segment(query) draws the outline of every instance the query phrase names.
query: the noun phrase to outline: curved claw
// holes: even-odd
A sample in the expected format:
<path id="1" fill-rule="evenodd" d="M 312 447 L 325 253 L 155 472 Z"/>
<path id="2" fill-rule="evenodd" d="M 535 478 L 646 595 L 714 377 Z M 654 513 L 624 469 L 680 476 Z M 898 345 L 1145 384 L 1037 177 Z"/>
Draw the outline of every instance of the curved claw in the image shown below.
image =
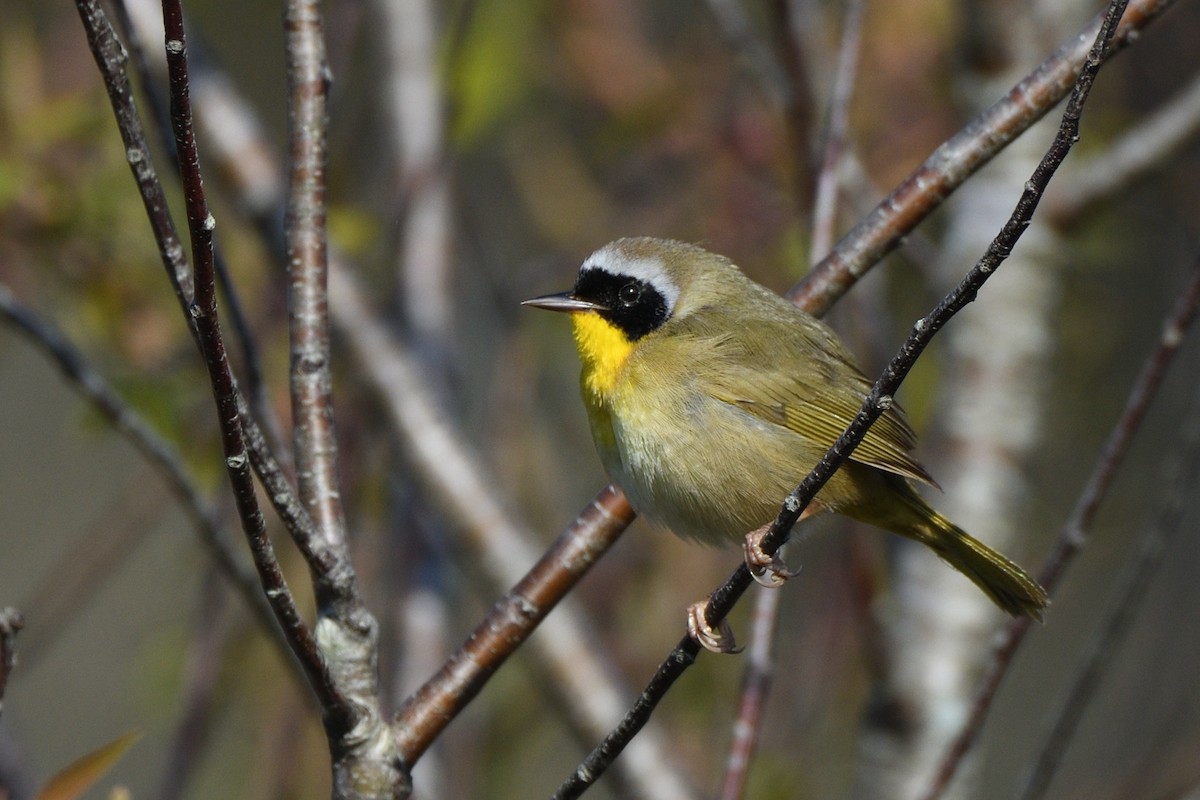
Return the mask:
<path id="1" fill-rule="evenodd" d="M 800 570 L 791 571 L 778 554 L 769 555 L 762 549 L 762 540 L 769 529 L 769 526 L 748 533 L 745 537 L 743 547 L 746 564 L 754 580 L 765 588 L 779 588 L 789 579 L 798 575 Z"/>
<path id="2" fill-rule="evenodd" d="M 742 648 L 737 647 L 734 635 L 728 622 L 722 619 L 715 630 L 708 622 L 705 615 L 707 601 L 698 601 L 688 606 L 687 613 L 687 625 L 688 635 L 706 650 L 718 654 L 735 654 L 741 652 Z"/>

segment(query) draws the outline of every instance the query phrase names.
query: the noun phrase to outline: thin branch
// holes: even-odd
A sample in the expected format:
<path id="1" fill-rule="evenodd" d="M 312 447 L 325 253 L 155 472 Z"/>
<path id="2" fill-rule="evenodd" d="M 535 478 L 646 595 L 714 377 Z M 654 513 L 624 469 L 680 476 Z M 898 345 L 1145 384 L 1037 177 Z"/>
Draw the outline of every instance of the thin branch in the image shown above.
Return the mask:
<path id="1" fill-rule="evenodd" d="M 255 335 L 221 249 L 214 241 L 215 266 L 218 285 L 223 293 L 230 323 L 239 344 L 247 394 L 256 419 L 261 420 L 270 435 L 272 448 L 277 452 L 282 452 L 279 422 L 271 404 L 268 389 L 263 378 L 260 353 Z M 143 87 L 143 92 L 156 128 L 164 133 L 170 129 L 169 111 L 162 102 L 162 94 L 154 90 L 149 63 L 137 27 L 131 17 L 125 0 L 113 0 L 112 7 L 125 42 L 134 71 Z M 178 157 L 173 138 L 165 134 L 161 139 L 171 163 L 177 163 Z M 161 16 L 152 8 L 156 23 L 161 22 Z M 144 6 L 138 6 L 137 11 L 145 11 Z"/>
<path id="2" fill-rule="evenodd" d="M 1166 470 L 1163 481 L 1168 487 L 1162 507 L 1153 525 L 1141 542 L 1138 555 L 1119 578 L 1098 631 L 1084 650 L 1084 655 L 1052 725 L 1047 732 L 1021 795 L 1022 800 L 1038 800 L 1044 796 L 1085 711 L 1094 697 L 1105 671 L 1112 667 L 1115 653 L 1130 631 L 1156 571 L 1171 541 L 1181 531 L 1186 500 L 1190 500 L 1200 473 L 1200 393 L 1195 393 L 1182 430 L 1181 452 L 1177 452 Z"/>
<path id="3" fill-rule="evenodd" d="M 318 605 L 318 635 L 327 668 L 342 695 L 333 706 L 322 702 L 331 752 L 334 797 L 377 797 L 397 795 L 412 789 L 408 768 L 397 759 L 394 739 L 381 711 L 378 666 L 378 623 L 362 601 L 349 551 L 337 469 L 337 445 L 334 425 L 328 301 L 328 261 L 326 189 L 328 116 L 326 106 L 330 73 L 325 52 L 323 19 L 319 0 L 284 0 L 284 23 L 289 102 L 289 176 L 284 231 L 287 253 L 293 440 L 300 499 L 318 528 L 320 546 L 329 563 L 312 574 Z"/>
<path id="4" fill-rule="evenodd" d="M 1051 596 L 1065 571 L 1084 543 L 1102 502 L 1155 395 L 1183 339 L 1184 333 L 1194 322 L 1200 302 L 1200 271 L 1196 272 L 1167 322 L 1162 337 L 1153 350 L 1132 389 L 1123 411 L 1104 445 L 1095 467 L 1039 577 L 1039 581 Z M 924 800 L 937 800 L 949 784 L 962 760 L 981 733 L 983 720 L 990 708 L 1002 679 L 1030 627 L 1029 619 L 1018 619 L 1009 624 L 1002 639 L 994 649 L 971 705 L 970 713 L 949 745 L 929 788 L 922 796 Z"/>
<path id="5" fill-rule="evenodd" d="M 219 584 L 212 580 L 213 573 L 209 570 L 201 584 L 199 611 L 194 621 L 195 629 L 189 644 L 182 689 L 182 709 L 170 742 L 162 785 L 158 795 L 159 800 L 174 800 L 182 795 L 186 784 L 201 762 L 202 754 L 211 738 L 216 707 L 215 699 L 221 660 L 229 636 L 229 622 L 226 600 Z"/>
<path id="6" fill-rule="evenodd" d="M 855 79 L 863 16 L 864 0 L 847 0 L 843 23 L 842 38 L 830 97 L 829 114 L 822 160 L 817 178 L 813 214 L 810 253 L 810 265 L 827 253 L 832 245 L 836 218 L 840 174 L 846 143 L 848 111 Z"/>
<path id="7" fill-rule="evenodd" d="M 89 45 L 105 84 L 130 166 L 147 214 L 158 248 L 178 302 L 194 335 L 194 328 L 189 311 L 194 299 L 192 276 L 181 240 L 172 220 L 164 192 L 153 165 L 144 130 L 133 99 L 132 87 L 125 70 L 127 56 L 97 0 L 77 0 L 76 4 L 82 20 Z"/>
<path id="8" fill-rule="evenodd" d="M 980 260 L 930 314 L 917 321 L 906 341 L 871 390 L 857 416 L 809 474 L 784 501 L 782 509 L 762 542 L 763 551 L 771 555 L 785 542 L 791 530 L 813 498 L 858 445 L 874 421 L 892 406 L 895 392 L 936 333 L 960 310 L 974 300 L 979 290 L 1011 252 L 1027 228 L 1050 180 L 1079 137 L 1079 124 L 1083 108 L 1126 3 L 1114 0 L 1107 10 L 1099 32 L 1080 73 L 1053 142 L 1030 177 L 1010 217 Z M 578 797 L 599 777 L 646 721 L 670 686 L 695 660 L 699 645 L 686 636 L 663 662 L 651 682 L 616 729 L 582 763 L 554 794 L 555 800 Z M 712 627 L 721 622 L 751 583 L 750 572 L 744 562 L 722 586 L 710 596 L 704 615 Z"/>
<path id="9" fill-rule="evenodd" d="M 289 381 L 292 402 L 293 442 L 300 498 L 327 545 L 341 550 L 345 542 L 345 525 L 336 467 L 337 449 L 334 427 L 327 294 L 328 271 L 325 182 L 327 168 L 326 103 L 329 78 L 319 4 L 310 0 L 290 0 L 284 4 L 289 105 L 289 178 L 285 222 L 287 248 L 289 327 L 291 362 Z"/>
<path id="10" fill-rule="evenodd" d="M 211 241 L 216 222 L 208 210 L 201 176 L 190 107 L 185 37 L 181 9 L 177 1 L 164 0 L 164 29 L 170 87 L 172 125 L 175 136 L 191 241 L 194 273 L 194 300 L 186 312 L 194 320 L 198 343 L 205 360 L 216 403 L 226 467 L 235 502 L 265 594 L 294 653 L 299 659 L 329 723 L 347 729 L 352 726 L 356 714 L 333 682 L 311 632 L 299 612 L 279 566 L 257 499 L 240 419 L 236 387 L 227 360 L 217 310 Z M 82 12 L 88 6 L 89 16 L 101 14 L 93 2 L 78 0 Z M 106 18 L 102 25 L 112 34 Z"/>
<path id="11" fill-rule="evenodd" d="M 22 616 L 16 608 L 6 607 L 0 610 L 0 717 L 3 713 L 3 701 L 8 678 L 16 664 L 16 634 L 25 626 Z"/>
<path id="12" fill-rule="evenodd" d="M 193 279 L 182 244 L 169 211 L 161 183 L 154 168 L 144 130 L 133 99 L 132 90 L 125 69 L 126 55 L 97 0 L 78 0 L 77 4 L 89 43 L 109 95 L 128 160 L 147 214 L 162 261 L 191 334 L 199 347 L 197 321 L 190 312 L 194 302 Z M 328 571 L 329 558 L 320 551 L 315 527 L 296 498 L 266 440 L 238 393 L 239 409 L 246 438 L 251 447 L 252 464 L 267 490 L 267 496 L 314 573 Z"/>
<path id="13" fill-rule="evenodd" d="M 747 661 L 740 693 L 740 700 L 726 762 L 725 772 L 718 798 L 722 800 L 742 800 L 749 777 L 749 768 L 761 734 L 763 715 L 772 686 L 775 669 L 773 647 L 782 592 L 760 586 L 756 592 L 747 652 Z"/>
<path id="14" fill-rule="evenodd" d="M 1097 17 L 1078 35 L 1067 42 L 1007 94 L 943 144 L 851 230 L 788 296 L 803 309 L 819 316 L 875 264 L 899 245 L 905 235 L 937 208 L 954 190 L 1012 141 L 1045 115 L 1067 94 L 1088 57 L 1090 44 L 1101 27 L 1102 17 Z M 1137 33 L 1173 4 L 1174 0 L 1132 0 L 1105 56 L 1105 60 L 1135 39 Z"/>
<path id="15" fill-rule="evenodd" d="M 267 631 L 276 631 L 275 619 L 264 602 L 257 580 L 238 559 L 231 534 L 216 509 L 196 486 L 176 449 L 158 435 L 148 423 L 121 398 L 99 371 L 91 365 L 84 354 L 76 347 L 50 322 L 19 301 L 6 286 L 0 284 L 0 315 L 28 337 L 57 367 L 75 390 L 122 436 L 144 457 L 163 478 L 199 534 L 201 542 L 224 576 L 230 580 Z"/>

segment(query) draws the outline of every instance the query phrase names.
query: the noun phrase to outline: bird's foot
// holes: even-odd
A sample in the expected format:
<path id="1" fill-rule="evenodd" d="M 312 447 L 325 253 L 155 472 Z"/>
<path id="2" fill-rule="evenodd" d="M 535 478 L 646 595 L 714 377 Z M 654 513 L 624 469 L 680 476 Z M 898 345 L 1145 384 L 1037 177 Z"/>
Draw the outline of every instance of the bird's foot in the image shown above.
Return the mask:
<path id="1" fill-rule="evenodd" d="M 687 625 L 688 635 L 706 650 L 718 654 L 734 654 L 740 652 L 742 648 L 737 647 L 735 637 L 727 620 L 722 619 L 715 630 L 707 620 L 705 612 L 707 601 L 698 601 L 688 606 L 687 613 Z"/>
<path id="2" fill-rule="evenodd" d="M 799 570 L 793 571 L 789 569 L 778 553 L 769 555 L 763 550 L 762 541 L 769 531 L 771 526 L 767 525 L 745 535 L 743 546 L 745 562 L 754 580 L 761 585 L 768 588 L 779 588 L 789 579 L 799 574 Z"/>

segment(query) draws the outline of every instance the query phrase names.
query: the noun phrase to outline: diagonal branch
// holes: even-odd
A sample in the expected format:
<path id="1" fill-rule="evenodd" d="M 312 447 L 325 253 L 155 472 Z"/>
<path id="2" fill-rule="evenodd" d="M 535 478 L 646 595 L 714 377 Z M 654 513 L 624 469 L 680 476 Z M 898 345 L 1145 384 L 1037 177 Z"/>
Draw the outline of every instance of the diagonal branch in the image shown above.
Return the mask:
<path id="1" fill-rule="evenodd" d="M 98 370 L 90 364 L 84 354 L 48 320 L 38 315 L 18 300 L 6 286 L 0 285 L 0 315 L 21 331 L 50 358 L 71 384 L 160 474 L 183 507 L 199 534 L 202 543 L 224 576 L 232 582 L 267 631 L 275 631 L 275 621 L 264 601 L 257 580 L 238 560 L 231 535 L 214 506 L 205 498 L 188 473 L 178 452 L 166 441 L 132 408 L 126 403 Z"/>
<path id="2" fill-rule="evenodd" d="M 1105 15 L 1100 15 L 1009 91 L 1008 95 L 986 110 L 940 147 L 837 243 L 835 247 L 788 296 L 801 307 L 818 316 L 824 312 L 862 276 L 903 241 L 903 237 L 935 210 L 950 194 L 1008 144 L 1045 115 L 1068 93 L 1090 56 L 1089 47 L 1101 29 Z M 1135 40 L 1137 33 L 1173 4 L 1174 0 L 1132 0 L 1104 56 L 1104 60 Z"/>
<path id="3" fill-rule="evenodd" d="M 850 455 L 872 425 L 893 403 L 894 394 L 934 335 L 960 310 L 973 301 L 986 281 L 1005 260 L 1027 228 L 1048 184 L 1079 137 L 1079 124 L 1083 108 L 1126 3 L 1115 0 L 1108 7 L 1098 33 L 1077 80 L 1055 138 L 1028 181 L 1010 217 L 976 265 L 934 309 L 915 324 L 911 333 L 871 390 L 857 416 L 809 474 L 784 501 L 782 509 L 762 542 L 763 550 L 771 555 L 786 541 L 791 529 L 819 490 Z M 662 663 L 653 679 L 617 728 L 581 764 L 553 795 L 558 800 L 578 797 L 600 776 L 647 720 L 669 688 L 695 660 L 699 647 L 693 638 L 685 637 Z M 716 627 L 732 609 L 753 580 L 744 562 L 732 576 L 710 596 L 705 612 L 707 623 Z"/>
<path id="4" fill-rule="evenodd" d="M 1124 409 L 1100 454 L 1096 466 L 1039 577 L 1039 581 L 1052 596 L 1063 574 L 1083 545 L 1101 504 L 1157 391 L 1183 339 L 1184 332 L 1193 323 L 1200 308 L 1200 271 L 1197 271 L 1167 322 L 1162 336 L 1149 357 L 1131 392 Z M 924 800 L 936 800 L 949 784 L 964 756 L 970 751 L 982 729 L 982 722 L 990 708 L 999 686 L 1016 652 L 1029 630 L 1029 619 L 1012 621 L 994 651 L 977 690 L 968 716 L 949 745 L 930 787 L 922 796 Z"/>

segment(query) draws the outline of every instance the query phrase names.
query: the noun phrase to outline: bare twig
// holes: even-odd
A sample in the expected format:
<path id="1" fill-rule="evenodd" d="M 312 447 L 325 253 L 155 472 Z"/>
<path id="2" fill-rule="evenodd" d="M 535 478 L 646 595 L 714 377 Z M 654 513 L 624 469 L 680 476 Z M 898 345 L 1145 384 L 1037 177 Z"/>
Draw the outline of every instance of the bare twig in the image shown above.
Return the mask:
<path id="1" fill-rule="evenodd" d="M 241 360 L 247 394 L 256 419 L 261 420 L 270 435 L 272 448 L 277 452 L 282 452 L 279 422 L 271 404 L 268 388 L 263 379 L 260 353 L 254 332 L 220 247 L 214 241 L 214 262 L 218 284 L 224 295 L 229 319 L 241 351 Z M 161 94 L 153 90 L 151 72 L 138 27 L 131 17 L 125 0 L 113 0 L 112 7 L 125 41 L 133 68 L 144 88 L 144 94 L 156 128 L 164 133 L 170 129 L 169 111 L 161 101 Z M 178 157 L 173 138 L 167 135 L 162 137 L 170 162 L 175 163 Z M 149 9 L 156 23 L 161 23 L 161 16 L 156 9 Z M 134 11 L 144 12 L 148 9 L 139 4 Z"/>
<path id="2" fill-rule="evenodd" d="M 785 542 L 792 528 L 818 491 L 849 456 L 871 426 L 893 403 L 894 394 L 930 341 L 951 317 L 975 299 L 978 291 L 1011 252 L 1029 224 L 1049 182 L 1079 137 L 1079 124 L 1083 108 L 1126 3 L 1116 0 L 1110 4 L 1069 100 L 1053 142 L 1027 182 L 1011 216 L 976 265 L 934 310 L 918 321 L 907 339 L 871 390 L 857 416 L 809 474 L 787 498 L 761 545 L 766 553 L 772 554 Z M 699 647 L 694 640 L 686 636 L 663 662 L 652 680 L 618 727 L 580 764 L 575 773 L 560 786 L 553 797 L 563 800 L 580 796 L 602 773 L 644 723 L 675 680 L 694 662 Z M 752 581 L 749 571 L 743 562 L 732 576 L 710 596 L 705 612 L 706 621 L 714 627 L 722 621 Z"/>
<path id="3" fill-rule="evenodd" d="M 216 509 L 203 495 L 190 476 L 178 452 L 155 432 L 145 420 L 125 402 L 79 350 L 48 320 L 41 317 L 15 298 L 7 287 L 0 285 L 0 315 L 22 332 L 49 357 L 71 384 L 161 475 L 200 535 L 201 542 L 224 576 L 232 582 L 248 605 L 259 617 L 266 631 L 275 631 L 275 621 L 263 599 L 257 581 L 238 559 L 231 534 Z"/>
<path id="4" fill-rule="evenodd" d="M 742 681 L 740 700 L 726 762 L 726 768 L 719 796 L 720 800 L 740 800 L 744 795 L 749 776 L 749 767 L 760 737 L 764 710 L 772 687 L 775 665 L 772 645 L 775 636 L 781 592 L 761 586 L 756 589 L 754 607 L 747 651 L 747 661 Z"/>
<path id="5" fill-rule="evenodd" d="M 395 743 L 380 707 L 378 672 L 378 623 L 362 601 L 348 547 L 337 472 L 337 447 L 334 428 L 328 306 L 328 253 L 326 224 L 327 120 L 326 100 L 329 80 L 320 3 L 315 0 L 287 0 L 284 5 L 289 106 L 290 173 L 285 220 L 289 290 L 293 440 L 300 500 L 315 523 L 327 564 L 312 575 L 318 601 L 317 641 L 341 698 L 321 698 L 333 763 L 334 797 L 384 797 L 409 789 L 411 782 L 406 767 L 395 755 Z"/>
<path id="6" fill-rule="evenodd" d="M 189 645 L 182 692 L 182 709 L 171 742 L 162 785 L 158 797 L 162 800 L 172 800 L 181 796 L 188 780 L 195 771 L 212 731 L 215 712 L 214 701 L 221 659 L 229 633 L 227 603 L 221 586 L 212 579 L 213 574 L 210 570 L 201 584 L 199 611 L 194 622 L 196 630 Z"/>
<path id="7" fill-rule="evenodd" d="M 780 592 L 762 590 L 755 593 L 753 623 L 739 706 L 735 719 L 720 796 L 724 800 L 736 800 L 743 796 L 749 776 L 750 763 L 760 735 L 764 709 L 771 689 L 773 673 L 772 641 L 775 635 L 780 598 Z M 840 169 L 843 161 L 849 104 L 854 83 L 864 7 L 863 0 L 849 0 L 844 14 L 841 43 L 830 96 L 823 157 L 817 177 L 812 216 L 810 263 L 826 252 L 832 243 L 837 207 Z"/>
<path id="8" fill-rule="evenodd" d="M 319 4 L 302 0 L 291 0 L 284 4 L 289 105 L 290 172 L 285 217 L 285 234 L 287 245 L 289 328 L 291 367 L 289 381 L 292 402 L 293 440 L 300 498 L 327 546 L 340 549 L 345 543 L 345 525 L 336 469 L 337 447 L 334 428 L 327 299 L 327 248 L 325 180 L 327 166 L 326 137 L 327 120 L 326 101 L 329 76 Z"/>
<path id="9" fill-rule="evenodd" d="M 10 607 L 5 607 L 0 612 L 0 716 L 3 712 L 3 701 L 8 678 L 16 664 L 16 635 L 23 628 L 24 622 L 20 612 Z"/>
<path id="10" fill-rule="evenodd" d="M 193 338 L 198 339 L 197 321 L 190 313 L 194 303 L 193 279 L 182 244 L 169 211 L 161 183 L 154 168 L 142 124 L 133 100 L 132 89 L 125 70 L 126 56 L 107 18 L 95 0 L 79 0 L 77 4 L 89 43 L 109 95 L 128 160 L 141 196 L 162 261 Z M 314 571 L 327 571 L 325 554 L 314 550 L 319 546 L 314 526 L 295 496 L 265 438 L 237 393 L 244 432 L 251 449 L 252 464 L 267 490 L 267 496 Z"/>
<path id="11" fill-rule="evenodd" d="M 1084 543 L 1088 532 L 1135 434 L 1182 341 L 1184 332 L 1194 321 L 1200 302 L 1200 271 L 1193 278 L 1165 326 L 1164 333 L 1149 357 L 1131 392 L 1124 409 L 1102 450 L 1096 465 L 1065 526 L 1056 546 L 1039 576 L 1042 585 L 1052 595 L 1066 569 Z M 922 796 L 924 800 L 936 800 L 948 785 L 963 758 L 976 741 L 999 685 L 1030 626 L 1028 619 L 1011 622 L 992 654 L 973 700 L 970 713 L 949 745 L 929 788 Z"/>
<path id="12" fill-rule="evenodd" d="M 836 215 L 840 173 L 846 142 L 848 112 L 855 78 L 863 15 L 864 0 L 848 0 L 843 22 L 842 38 L 830 97 L 829 112 L 822 159 L 817 177 L 810 250 L 810 264 L 814 264 L 832 247 Z"/>
<path id="13" fill-rule="evenodd" d="M 149 151 L 124 67 L 126 56 L 97 0 L 78 0 L 77 6 L 92 51 L 108 91 L 129 161 L 163 260 L 189 328 L 210 364 L 218 383 L 213 390 L 221 396 L 219 413 L 224 432 L 231 434 L 223 442 L 227 449 L 227 468 L 237 483 L 236 500 L 245 504 L 243 518 L 250 526 L 251 550 L 270 603 L 294 653 L 299 657 L 309 678 L 328 699 L 335 694 L 315 644 L 289 595 L 282 591 L 284 582 L 254 498 L 253 484 L 241 477 L 249 462 L 241 442 L 242 433 L 229 414 L 240 411 L 239 398 L 222 349 L 214 351 L 213 333 L 218 333 L 215 316 L 215 293 L 207 286 L 204 305 L 197 303 L 192 275 L 149 155 Z M 207 211 L 198 217 L 195 202 L 202 189 L 194 161 L 180 172 L 192 177 L 192 183 L 185 191 L 190 219 L 196 218 L 198 252 L 207 252 L 203 242 L 212 240 Z M 273 486 L 264 479 L 270 498 L 277 508 L 295 511 L 293 494 L 286 484 Z M 288 529 L 299 542 L 305 527 L 298 523 L 307 519 L 300 508 Z M 255 464 L 274 461 L 269 452 L 255 448 Z M 178 52 L 173 55 L 182 57 L 182 41 L 177 38 L 170 38 Z M 256 429 L 248 422 L 245 430 L 252 435 Z M 188 157 L 185 147 L 179 148 L 185 161 Z M 186 88 L 185 81 L 173 85 Z M 200 331 L 202 320 L 208 331 Z"/>
<path id="14" fill-rule="evenodd" d="M 358 716 L 332 680 L 311 631 L 299 613 L 278 562 L 258 503 L 240 418 L 236 388 L 228 362 L 217 312 L 212 242 L 215 221 L 209 211 L 203 185 L 191 114 L 187 66 L 186 44 L 181 7 L 173 0 L 164 0 L 165 45 L 170 81 L 171 112 L 191 241 L 195 297 L 187 312 L 195 322 L 198 342 L 205 360 L 216 403 L 227 472 L 238 511 L 264 591 L 295 655 L 300 659 L 329 724 L 340 730 L 349 730 Z"/>
<path id="15" fill-rule="evenodd" d="M 1006 96 L 984 112 L 941 146 L 856 226 L 841 239 L 835 247 L 788 296 L 811 313 L 820 315 L 873 265 L 898 246 L 903 237 L 934 210 L 953 191 L 1009 143 L 1047 113 L 1067 94 L 1089 55 L 1088 48 L 1102 25 L 1100 16 L 1020 82 Z M 1104 57 L 1107 58 L 1130 43 L 1138 32 L 1170 6 L 1174 0 L 1132 0 Z"/>
<path id="16" fill-rule="evenodd" d="M 1152 579 L 1170 542 L 1181 529 L 1185 498 L 1191 501 L 1194 486 L 1200 475 L 1200 393 L 1196 393 L 1185 416 L 1180 448 L 1167 468 L 1163 482 L 1168 488 L 1156 521 L 1141 542 L 1137 556 L 1120 577 L 1098 631 L 1084 650 L 1084 655 L 1053 723 L 1045 735 L 1021 796 L 1022 800 L 1036 800 L 1044 796 L 1085 711 L 1093 698 L 1106 669 L 1110 668 L 1122 640 L 1128 635 Z"/>
<path id="17" fill-rule="evenodd" d="M 418 353 L 439 363 L 454 346 L 453 305 L 451 301 L 451 188 L 445 140 L 445 99 L 439 82 L 437 14 L 443 7 L 432 0 L 374 0 L 383 23 L 380 36 L 387 62 L 380 83 L 381 98 L 389 119 L 389 141 L 393 146 L 403 204 L 397 271 L 406 321 L 410 327 Z"/>

